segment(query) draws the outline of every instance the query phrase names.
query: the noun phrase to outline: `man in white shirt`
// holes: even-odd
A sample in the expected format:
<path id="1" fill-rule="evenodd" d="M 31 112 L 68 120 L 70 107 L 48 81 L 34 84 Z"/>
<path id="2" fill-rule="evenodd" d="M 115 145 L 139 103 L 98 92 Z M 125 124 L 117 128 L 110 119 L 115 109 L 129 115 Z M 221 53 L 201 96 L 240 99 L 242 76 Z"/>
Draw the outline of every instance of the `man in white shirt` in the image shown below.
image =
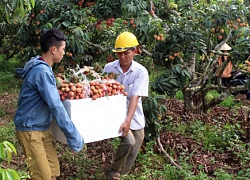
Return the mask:
<path id="1" fill-rule="evenodd" d="M 112 51 L 117 53 L 118 60 L 116 60 L 105 65 L 104 72 L 113 72 L 119 74 L 116 80 L 125 86 L 125 91 L 128 93 L 127 98 L 127 114 L 126 118 L 120 127 L 120 132 L 122 132 L 121 141 L 114 159 L 112 164 L 110 174 L 112 179 L 119 179 L 120 175 L 124 175 L 129 174 L 131 168 L 136 158 L 142 144 L 144 137 L 145 118 L 143 113 L 142 102 L 141 97 L 148 97 L 148 91 L 149 81 L 148 72 L 146 68 L 137 62 L 133 60 L 134 56 L 141 53 L 141 51 L 138 46 L 139 44 L 135 35 L 129 32 L 123 32 L 118 36 L 116 40 L 115 47 Z"/>

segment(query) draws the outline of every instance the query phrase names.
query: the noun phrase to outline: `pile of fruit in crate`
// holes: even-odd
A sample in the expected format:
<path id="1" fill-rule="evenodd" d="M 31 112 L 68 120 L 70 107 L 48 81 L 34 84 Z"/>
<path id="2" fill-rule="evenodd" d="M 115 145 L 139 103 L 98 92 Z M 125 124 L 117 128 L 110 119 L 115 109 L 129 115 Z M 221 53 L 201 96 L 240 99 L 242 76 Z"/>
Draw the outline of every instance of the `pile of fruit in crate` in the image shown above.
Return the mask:
<path id="1" fill-rule="evenodd" d="M 79 68 L 72 69 L 68 68 L 62 72 L 58 73 L 55 73 L 56 82 L 59 94 L 62 101 L 66 99 L 74 100 L 73 99 L 79 100 L 77 99 L 91 98 L 94 100 L 101 97 L 118 95 L 124 94 L 123 95 L 127 96 L 127 92 L 125 92 L 125 87 L 117 81 L 115 80 L 117 75 L 113 72 L 109 73 L 105 73 L 101 74 L 95 71 L 93 67 L 87 66 L 82 67 L 84 68 Z"/>

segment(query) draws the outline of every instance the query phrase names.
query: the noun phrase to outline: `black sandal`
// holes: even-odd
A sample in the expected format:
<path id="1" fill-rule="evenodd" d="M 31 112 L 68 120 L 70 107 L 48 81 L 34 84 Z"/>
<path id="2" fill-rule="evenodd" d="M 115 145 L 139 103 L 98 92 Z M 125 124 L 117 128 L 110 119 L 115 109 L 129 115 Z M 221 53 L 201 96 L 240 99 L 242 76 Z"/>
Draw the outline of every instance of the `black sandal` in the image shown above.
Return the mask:
<path id="1" fill-rule="evenodd" d="M 110 180 L 119 180 L 120 179 L 120 175 L 119 171 L 115 170 L 111 170 L 110 173 Z"/>

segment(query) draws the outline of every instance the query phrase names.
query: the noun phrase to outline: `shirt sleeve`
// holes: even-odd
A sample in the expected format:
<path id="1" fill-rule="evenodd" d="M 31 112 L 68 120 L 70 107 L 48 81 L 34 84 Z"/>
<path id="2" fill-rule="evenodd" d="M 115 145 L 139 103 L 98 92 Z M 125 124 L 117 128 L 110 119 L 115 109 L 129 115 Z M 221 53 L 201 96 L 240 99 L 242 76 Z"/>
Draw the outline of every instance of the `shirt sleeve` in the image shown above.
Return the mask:
<path id="1" fill-rule="evenodd" d="M 148 96 L 148 92 L 149 78 L 148 73 L 146 69 L 141 69 L 137 75 L 137 77 L 135 79 L 133 88 L 131 96 L 132 95 L 144 96 L 146 97 Z"/>
<path id="2" fill-rule="evenodd" d="M 54 118 L 55 118 L 58 125 L 67 138 L 67 142 L 69 147 L 76 152 L 78 152 L 83 148 L 84 142 L 83 138 L 69 117 L 67 112 L 65 108 L 60 99 L 60 97 L 57 90 L 55 80 L 52 74 L 52 73 L 45 72 L 43 73 L 42 73 L 38 84 L 37 84 L 40 94 L 43 99 L 47 104 L 49 106 L 50 112 Z"/>

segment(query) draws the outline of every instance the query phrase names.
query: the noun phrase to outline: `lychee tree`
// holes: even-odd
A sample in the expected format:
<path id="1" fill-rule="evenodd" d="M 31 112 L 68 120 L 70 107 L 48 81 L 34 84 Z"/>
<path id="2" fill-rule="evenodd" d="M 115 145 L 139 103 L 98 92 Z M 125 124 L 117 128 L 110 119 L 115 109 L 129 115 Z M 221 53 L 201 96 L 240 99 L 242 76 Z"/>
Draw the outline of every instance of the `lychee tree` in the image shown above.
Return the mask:
<path id="1" fill-rule="evenodd" d="M 194 111 L 202 111 L 206 112 L 209 108 L 223 101 L 231 94 L 236 91 L 245 90 L 249 88 L 244 86 L 238 87 L 226 87 L 222 86 L 219 77 L 216 85 L 211 83 L 218 73 L 218 69 L 221 68 L 219 75 L 220 77 L 228 62 L 229 61 L 225 61 L 220 68 L 217 62 L 218 56 L 223 53 L 219 49 L 224 43 L 228 43 L 232 48 L 228 57 L 233 63 L 237 71 L 237 64 L 244 62 L 248 58 L 249 52 L 249 29 L 246 16 L 250 13 L 248 7 L 240 1 L 210 1 L 210 4 L 190 4 L 179 9 L 179 15 L 171 15 L 168 21 L 168 27 L 165 41 L 157 44 L 153 53 L 153 58 L 155 63 L 167 67 L 166 72 L 159 76 L 152 86 L 154 90 L 160 93 L 166 93 L 171 96 L 174 96 L 176 92 L 181 90 L 183 94 L 185 107 Z M 220 96 L 212 99 L 207 99 L 207 93 L 211 90 L 223 91 Z M 240 69 L 244 73 L 248 72 Z"/>
<path id="2" fill-rule="evenodd" d="M 4 19 L 10 22 L 16 23 L 16 22 L 21 20 L 23 18 L 24 14 L 28 12 L 33 8 L 35 4 L 35 0 L 7 0 L 9 1 L 4 0 L 0 0 L 1 8 L 3 12 L 2 17 L 4 14 Z"/>
<path id="3" fill-rule="evenodd" d="M 34 7 L 35 1 L 33 0 L 10 0 L 6 1 L 4 0 L 0 0 L 1 7 L 0 8 L 0 52 L 1 54 L 5 54 L 5 59 L 7 60 L 14 56 L 14 55 L 18 53 L 18 48 L 16 48 L 18 45 L 18 36 L 15 35 L 20 27 L 20 22 L 26 13 L 30 12 L 30 10 Z"/>
<path id="4" fill-rule="evenodd" d="M 140 0 L 132 1 L 102 1 L 100 0 L 95 2 L 91 1 L 62 1 L 56 0 L 54 1 L 37 1 L 35 6 L 29 14 L 24 18 L 22 26 L 19 31 L 19 36 L 22 37 L 20 41 L 21 45 L 20 54 L 24 61 L 28 60 L 30 56 L 40 53 L 39 39 L 42 31 L 49 27 L 56 27 L 62 30 L 67 36 L 67 44 L 65 61 L 70 61 L 87 64 L 92 64 L 95 62 L 100 62 L 105 63 L 108 61 L 113 61 L 115 56 L 111 51 L 113 47 L 115 39 L 118 33 L 125 30 L 131 31 L 137 35 L 146 52 L 151 51 L 156 43 L 156 39 L 154 39 L 153 34 L 160 34 L 163 30 L 160 20 L 152 18 L 148 10 L 148 2 Z"/>
<path id="5" fill-rule="evenodd" d="M 221 102 L 233 92 L 247 88 L 245 87 L 223 87 L 219 80 L 216 85 L 211 84 L 211 81 L 218 73 L 217 69 L 221 68 L 221 73 L 227 64 L 228 60 L 220 67 L 218 67 L 217 59 L 220 53 L 219 49 L 224 43 L 228 43 L 233 48 L 228 57 L 233 62 L 235 69 L 239 63 L 241 68 L 243 62 L 248 58 L 249 50 L 249 29 L 248 24 L 249 14 L 248 3 L 239 0 L 223 1 L 199 1 L 199 3 L 191 1 L 151 1 L 135 0 L 115 1 L 116 0 L 107 1 L 103 0 L 93 1 L 74 0 L 76 1 L 65 0 L 43 1 L 36 1 L 34 8 L 25 15 L 24 19 L 18 21 L 21 28 L 18 31 L 16 42 L 20 45 L 12 49 L 18 50 L 21 58 L 26 61 L 32 56 L 40 53 L 40 49 L 39 40 L 41 32 L 45 29 L 51 27 L 56 27 L 62 30 L 67 36 L 67 45 L 64 65 L 69 63 L 74 64 L 92 64 L 96 62 L 103 63 L 114 60 L 115 56 L 111 51 L 113 47 L 116 36 L 121 32 L 127 30 L 132 32 L 137 36 L 144 53 L 138 60 L 147 59 L 147 62 L 143 61 L 148 67 L 152 65 L 151 58 L 143 58 L 147 56 L 152 57 L 155 64 L 166 67 L 166 72 L 158 77 L 152 85 L 152 90 L 162 94 L 165 93 L 173 97 L 177 91 L 182 91 L 184 96 L 185 107 L 191 110 L 198 110 L 206 111 L 211 107 Z M 209 100 L 205 97 L 209 91 L 215 89 L 223 92 L 219 97 Z M 242 71 L 247 72 L 245 67 Z"/>
<path id="6" fill-rule="evenodd" d="M 56 27 L 63 31 L 67 36 L 67 40 L 66 55 L 63 62 L 60 67 L 76 64 L 74 63 L 91 65 L 97 62 L 102 64 L 114 60 L 115 56 L 112 52 L 115 40 L 118 34 L 125 30 L 130 31 L 136 35 L 144 53 L 136 59 L 142 63 L 150 70 L 155 64 L 165 68 L 164 73 L 159 75 L 151 85 L 151 94 L 159 93 L 174 96 L 178 90 L 183 92 L 185 108 L 195 111 L 202 111 L 206 112 L 209 108 L 225 100 L 232 92 L 247 89 L 245 86 L 239 87 L 223 87 L 219 80 L 216 85 L 211 83 L 220 68 L 222 72 L 227 65 L 228 61 L 219 67 L 217 63 L 218 56 L 222 53 L 218 50 L 224 43 L 228 43 L 232 48 L 228 57 L 233 63 L 236 69 L 238 64 L 242 65 L 248 57 L 249 53 L 249 30 L 248 21 L 250 18 L 247 0 L 244 4 L 242 0 L 231 0 L 225 1 L 219 0 L 202 0 L 198 1 L 186 0 L 108 0 L 55 0 L 51 1 L 37 0 L 33 9 L 25 15 L 24 19 L 17 22 L 20 27 L 17 32 L 16 41 L 20 45 L 14 49 L 19 50 L 17 55 L 24 61 L 28 61 L 30 57 L 40 53 L 40 49 L 39 40 L 41 32 L 45 29 L 52 27 Z M 164 107 L 159 107 L 158 100 L 162 101 L 162 96 L 151 96 L 146 104 L 147 122 L 147 126 L 152 130 L 151 137 L 159 136 L 159 124 L 157 124 L 160 113 L 165 111 Z M 207 99 L 207 93 L 211 90 L 218 90 L 223 92 L 220 96 L 212 99 Z M 242 69 L 242 73 L 247 73 L 246 69 Z"/>

